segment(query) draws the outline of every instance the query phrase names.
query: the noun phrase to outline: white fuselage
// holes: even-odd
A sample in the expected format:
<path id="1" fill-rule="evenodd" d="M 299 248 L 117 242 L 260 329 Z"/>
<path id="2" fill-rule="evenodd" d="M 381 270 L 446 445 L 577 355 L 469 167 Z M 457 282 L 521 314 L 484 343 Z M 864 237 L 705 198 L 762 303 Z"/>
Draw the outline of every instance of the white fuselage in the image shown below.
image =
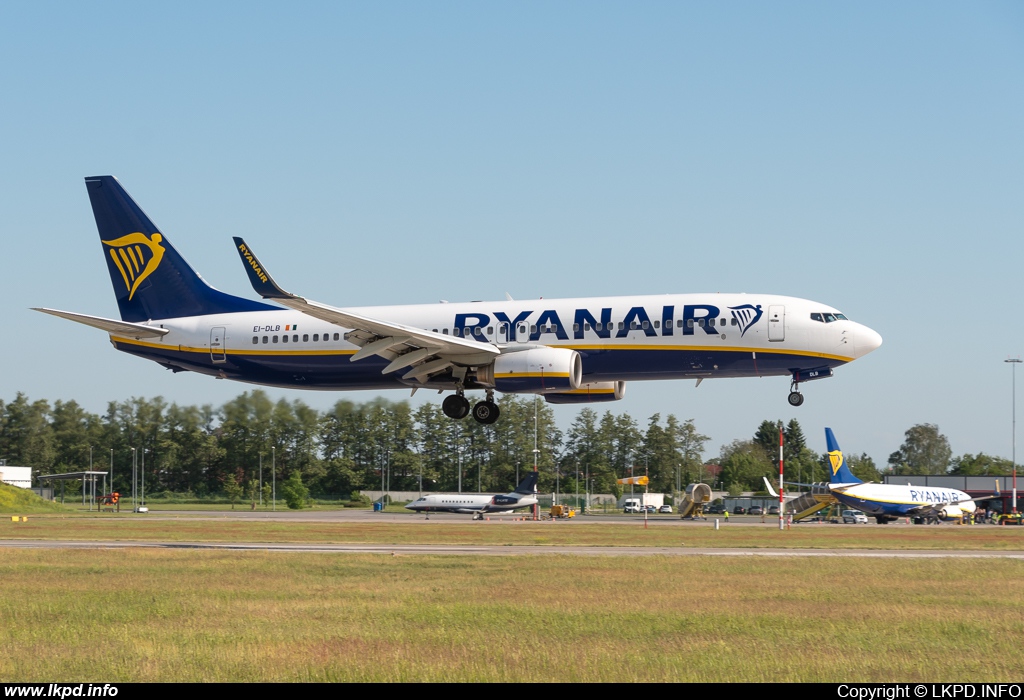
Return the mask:
<path id="1" fill-rule="evenodd" d="M 677 295 L 460 303 L 350 309 L 358 314 L 494 346 L 503 353 L 541 346 L 578 350 L 582 359 L 583 383 L 661 379 L 794 375 L 834 368 L 869 353 L 881 344 L 880 335 L 865 326 L 849 320 L 827 305 L 797 298 L 754 294 L 689 294 Z M 285 309 L 171 318 L 147 323 L 171 331 L 159 339 L 137 339 L 111 333 L 116 348 L 152 359 L 173 369 L 189 370 L 252 383 L 312 389 L 353 389 L 416 386 L 396 373 L 382 374 L 386 360 L 375 357 L 349 362 L 359 347 L 344 340 L 347 330 L 296 311 Z"/>

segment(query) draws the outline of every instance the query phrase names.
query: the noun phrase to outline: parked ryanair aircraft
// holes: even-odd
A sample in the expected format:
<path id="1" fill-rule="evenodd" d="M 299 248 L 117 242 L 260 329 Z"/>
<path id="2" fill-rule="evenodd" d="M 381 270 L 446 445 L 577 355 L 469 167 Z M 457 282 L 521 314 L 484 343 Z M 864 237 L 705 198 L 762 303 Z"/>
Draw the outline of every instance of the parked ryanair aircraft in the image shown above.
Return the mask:
<path id="1" fill-rule="evenodd" d="M 791 379 L 790 405 L 802 405 L 801 383 L 833 376 L 833 370 L 880 347 L 881 336 L 825 304 L 789 297 L 753 294 L 700 294 L 462 303 L 339 309 L 290 294 L 277 285 L 243 240 L 234 241 L 256 293 L 282 306 L 232 296 L 212 288 L 190 267 L 113 176 L 85 178 L 121 320 L 42 308 L 38 310 L 107 331 L 115 348 L 156 362 L 173 371 L 189 371 L 263 385 L 321 390 L 423 388 L 454 392 L 443 401 L 444 414 L 459 420 L 472 412 L 464 391 L 483 390 L 486 396 L 471 408 L 476 421 L 492 424 L 499 415 L 493 392 L 542 395 L 551 403 L 590 403 L 622 399 L 627 381 L 712 378 L 786 376 Z"/>
<path id="2" fill-rule="evenodd" d="M 426 495 L 406 505 L 405 508 L 419 512 L 449 512 L 474 515 L 474 520 L 481 519 L 487 513 L 508 513 L 520 508 L 536 505 L 538 501 L 536 497 L 538 473 L 531 470 L 512 493 L 501 495 L 452 493 L 442 493 Z"/>
<path id="3" fill-rule="evenodd" d="M 948 488 L 863 482 L 851 473 L 843 454 L 831 429 L 825 427 L 827 451 L 831 472 L 828 486 L 830 495 L 844 505 L 861 511 L 875 518 L 877 523 L 882 524 L 904 517 L 911 517 L 918 523 L 939 520 L 959 519 L 976 510 L 976 502 L 1002 498 L 997 494 L 986 497 L 973 497 L 960 490 Z M 764 482 L 772 496 L 779 497 L 766 477 Z M 787 482 L 802 486 L 812 485 Z"/>

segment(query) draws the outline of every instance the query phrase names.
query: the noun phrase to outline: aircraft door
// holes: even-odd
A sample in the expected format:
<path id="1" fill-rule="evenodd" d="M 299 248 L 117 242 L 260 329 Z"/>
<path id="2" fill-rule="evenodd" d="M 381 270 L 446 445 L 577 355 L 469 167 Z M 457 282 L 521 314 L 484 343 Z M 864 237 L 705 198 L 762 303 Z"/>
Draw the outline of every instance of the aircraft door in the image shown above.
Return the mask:
<path id="1" fill-rule="evenodd" d="M 215 327 L 211 329 L 210 346 L 211 358 L 214 363 L 222 363 L 226 361 L 225 344 L 225 327 Z"/>
<path id="2" fill-rule="evenodd" d="M 782 305 L 770 305 L 768 315 L 768 340 L 771 342 L 782 342 L 785 338 L 785 307 Z"/>
<path id="3" fill-rule="evenodd" d="M 517 326 L 515 336 L 518 343 L 528 343 L 530 336 L 530 328 L 528 323 L 524 322 L 520 322 Z"/>

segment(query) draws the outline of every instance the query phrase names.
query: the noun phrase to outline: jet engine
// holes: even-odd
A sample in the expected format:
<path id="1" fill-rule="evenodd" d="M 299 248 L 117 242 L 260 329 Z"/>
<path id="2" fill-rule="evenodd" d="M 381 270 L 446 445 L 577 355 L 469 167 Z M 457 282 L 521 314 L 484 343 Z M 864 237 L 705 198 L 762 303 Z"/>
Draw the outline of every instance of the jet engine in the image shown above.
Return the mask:
<path id="1" fill-rule="evenodd" d="M 557 404 L 577 404 L 618 401 L 624 397 L 625 387 L 625 381 L 616 382 L 597 382 L 585 384 L 574 390 L 570 391 L 545 394 L 545 399 L 548 403 Z"/>
<path id="2" fill-rule="evenodd" d="M 582 385 L 582 361 L 579 353 L 574 350 L 559 348 L 534 348 L 515 352 L 505 353 L 496 358 L 493 364 L 478 368 L 476 372 L 476 381 L 481 384 L 493 387 L 503 393 L 541 393 L 574 391 Z"/>

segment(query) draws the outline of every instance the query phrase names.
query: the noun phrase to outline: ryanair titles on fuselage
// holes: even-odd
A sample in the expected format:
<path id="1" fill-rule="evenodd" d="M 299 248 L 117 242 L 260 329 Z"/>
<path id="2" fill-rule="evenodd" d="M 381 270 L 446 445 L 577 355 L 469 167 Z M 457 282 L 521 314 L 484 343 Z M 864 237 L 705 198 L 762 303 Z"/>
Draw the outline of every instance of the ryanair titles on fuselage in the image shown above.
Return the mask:
<path id="1" fill-rule="evenodd" d="M 640 306 L 631 307 L 620 322 L 612 322 L 613 309 L 609 307 L 601 308 L 596 314 L 590 309 L 583 308 L 574 310 L 572 323 L 568 326 L 554 309 L 542 310 L 536 318 L 531 318 L 535 310 L 521 311 L 514 318 L 503 312 L 488 313 L 473 312 L 456 314 L 454 324 L 456 335 L 474 338 L 486 342 L 485 329 L 495 322 L 508 327 L 508 341 L 520 340 L 521 324 L 529 322 L 526 331 L 528 341 L 535 342 L 545 333 L 554 333 L 558 340 L 569 340 L 568 332 L 572 331 L 574 340 L 583 340 L 588 329 L 600 338 L 626 338 L 631 331 L 642 330 L 647 337 L 682 335 L 687 336 L 693 335 L 699 329 L 710 335 L 720 334 L 718 320 L 724 315 L 719 307 L 709 304 L 688 304 L 682 306 L 678 313 L 675 305 L 663 305 L 653 321 L 646 307 Z M 727 307 L 742 336 L 762 317 L 761 305 L 744 304 L 736 307 Z"/>

